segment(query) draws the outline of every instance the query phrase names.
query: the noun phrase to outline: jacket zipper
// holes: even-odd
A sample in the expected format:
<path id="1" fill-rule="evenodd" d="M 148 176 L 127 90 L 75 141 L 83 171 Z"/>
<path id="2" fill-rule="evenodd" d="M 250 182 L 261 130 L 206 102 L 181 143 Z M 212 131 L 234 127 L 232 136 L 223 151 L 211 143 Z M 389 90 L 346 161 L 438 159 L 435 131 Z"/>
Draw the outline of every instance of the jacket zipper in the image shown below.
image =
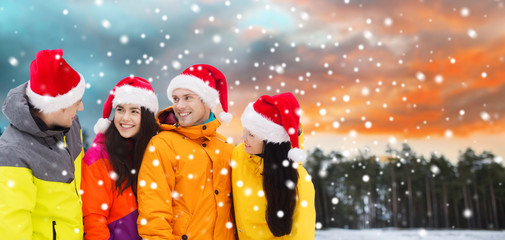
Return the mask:
<path id="1" fill-rule="evenodd" d="M 55 228 L 56 224 L 56 221 L 54 221 L 52 222 L 52 226 L 53 230 L 52 228 L 53 232 L 53 240 L 56 240 L 56 232 Z"/>
<path id="2" fill-rule="evenodd" d="M 70 151 L 68 144 L 67 144 L 65 135 L 63 135 L 63 140 L 65 147 L 66 152 L 67 152 L 69 157 L 71 160 L 72 165 L 74 165 L 74 180 L 73 178 L 74 185 L 74 189 L 76 193 L 77 196 L 80 197 L 79 191 L 79 187 L 77 186 L 77 182 L 75 178 L 75 168 L 76 168 L 74 164 L 75 159 L 73 157 Z M 81 160 L 82 162 L 82 157 Z"/>

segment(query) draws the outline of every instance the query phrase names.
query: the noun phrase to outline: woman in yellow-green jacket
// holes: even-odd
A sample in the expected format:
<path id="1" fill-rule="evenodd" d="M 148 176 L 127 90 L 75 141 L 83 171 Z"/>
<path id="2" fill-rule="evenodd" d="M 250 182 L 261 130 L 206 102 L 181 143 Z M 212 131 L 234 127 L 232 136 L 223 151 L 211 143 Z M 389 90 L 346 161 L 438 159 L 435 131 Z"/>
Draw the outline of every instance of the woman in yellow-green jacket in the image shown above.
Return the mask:
<path id="1" fill-rule="evenodd" d="M 300 163 L 305 159 L 305 154 L 299 147 L 299 127 L 300 109 L 296 98 L 290 93 L 285 93 L 273 96 L 262 96 L 256 102 L 248 104 L 240 120 L 244 128 L 242 138 L 244 142 L 235 147 L 232 156 L 232 188 L 236 223 L 239 239 L 314 239 L 315 225 L 314 189 L 310 176 Z"/>

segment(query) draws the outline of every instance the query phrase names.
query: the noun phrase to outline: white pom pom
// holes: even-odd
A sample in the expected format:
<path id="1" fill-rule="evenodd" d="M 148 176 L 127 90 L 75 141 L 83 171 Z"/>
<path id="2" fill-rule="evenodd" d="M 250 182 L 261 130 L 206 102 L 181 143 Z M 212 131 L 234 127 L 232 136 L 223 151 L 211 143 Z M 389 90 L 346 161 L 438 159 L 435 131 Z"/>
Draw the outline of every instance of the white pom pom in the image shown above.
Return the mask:
<path id="1" fill-rule="evenodd" d="M 293 148 L 289 150 L 288 154 L 288 158 L 294 161 L 299 163 L 303 163 L 305 161 L 306 157 L 306 153 L 302 150 L 298 148 Z"/>
<path id="2" fill-rule="evenodd" d="M 108 128 L 110 126 L 111 122 L 109 119 L 102 118 L 98 120 L 94 127 L 94 130 L 95 134 L 101 133 L 105 133 L 105 132 Z"/>
<path id="3" fill-rule="evenodd" d="M 219 120 L 223 123 L 227 123 L 231 122 L 232 118 L 232 114 L 225 112 L 221 112 L 219 115 Z"/>

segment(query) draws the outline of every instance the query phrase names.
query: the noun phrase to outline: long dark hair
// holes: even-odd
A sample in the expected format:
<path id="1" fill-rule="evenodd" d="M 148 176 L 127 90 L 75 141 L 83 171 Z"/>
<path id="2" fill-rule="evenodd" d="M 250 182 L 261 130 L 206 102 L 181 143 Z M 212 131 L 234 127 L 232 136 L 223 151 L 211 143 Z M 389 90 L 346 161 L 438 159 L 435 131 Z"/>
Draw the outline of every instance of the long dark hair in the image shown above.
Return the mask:
<path id="1" fill-rule="evenodd" d="M 105 144 L 111 166 L 117 177 L 115 180 L 115 188 L 118 192 L 119 195 L 130 186 L 136 197 L 137 182 L 139 169 L 143 158 L 144 152 L 151 138 L 157 133 L 158 129 L 154 114 L 145 108 L 141 106 L 141 119 L 139 131 L 135 137 L 127 139 L 122 137 L 112 121 L 111 124 L 105 133 Z"/>
<path id="2" fill-rule="evenodd" d="M 299 177 L 298 172 L 293 166 L 293 161 L 288 159 L 288 152 L 291 148 L 290 142 L 274 143 L 263 141 L 263 157 L 264 161 L 263 178 L 263 187 L 267 202 L 267 206 L 265 214 L 267 223 L 270 230 L 274 236 L 279 237 L 290 233 L 293 225 L 293 215 L 296 204 L 297 189 L 297 185 Z M 278 217 L 278 211 L 283 211 L 283 217 Z M 287 167 L 282 164 L 284 160 L 288 161 Z"/>

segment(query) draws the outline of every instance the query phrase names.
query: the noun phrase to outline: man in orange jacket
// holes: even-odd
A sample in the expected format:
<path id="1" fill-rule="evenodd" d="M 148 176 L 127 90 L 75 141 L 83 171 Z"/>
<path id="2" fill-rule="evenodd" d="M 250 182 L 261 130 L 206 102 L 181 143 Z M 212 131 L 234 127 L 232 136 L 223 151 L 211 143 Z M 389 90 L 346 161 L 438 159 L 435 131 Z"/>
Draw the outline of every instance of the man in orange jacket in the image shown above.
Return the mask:
<path id="1" fill-rule="evenodd" d="M 163 239 L 180 239 L 223 240 L 234 239 L 234 226 L 231 213 L 231 193 L 230 162 L 233 145 L 226 142 L 226 138 L 216 132 L 217 128 L 221 125 L 212 112 L 219 100 L 224 111 L 219 115 L 220 121 L 229 122 L 232 118 L 228 112 L 227 97 L 227 86 L 225 77 L 219 70 L 209 65 L 200 64 L 192 66 L 170 81 L 167 91 L 168 97 L 172 100 L 173 106 L 167 108 L 158 113 L 157 120 L 161 130 L 158 135 L 152 138 L 148 146 L 139 172 L 138 183 L 138 201 L 139 209 L 138 228 L 140 236 L 148 240 Z"/>

